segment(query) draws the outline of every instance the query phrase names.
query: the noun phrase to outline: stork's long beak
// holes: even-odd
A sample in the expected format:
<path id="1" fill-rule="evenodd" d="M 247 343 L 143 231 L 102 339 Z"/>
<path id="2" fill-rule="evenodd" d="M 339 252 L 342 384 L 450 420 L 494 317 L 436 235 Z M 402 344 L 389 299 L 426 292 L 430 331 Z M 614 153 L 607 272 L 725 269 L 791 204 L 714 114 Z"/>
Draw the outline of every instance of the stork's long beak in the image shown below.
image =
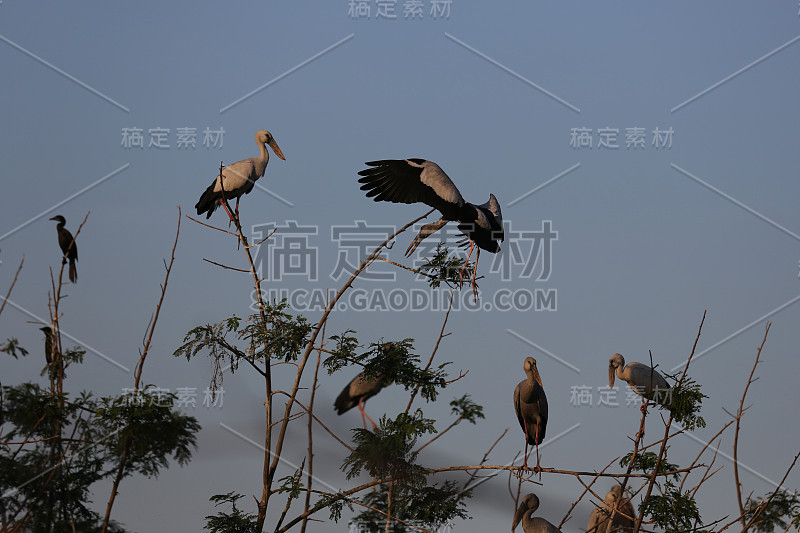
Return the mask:
<path id="1" fill-rule="evenodd" d="M 270 147 L 271 147 L 277 156 L 284 160 L 286 159 L 281 150 L 274 139 L 273 137 L 269 142 Z"/>
<path id="2" fill-rule="evenodd" d="M 536 366 L 533 367 L 534 377 L 535 381 L 537 382 L 539 386 L 543 388 L 541 377 Z"/>
<path id="3" fill-rule="evenodd" d="M 517 509 L 514 516 L 512 527 L 512 532 L 513 532 L 522 519 L 524 514 L 527 510 L 524 505 L 520 505 Z"/>
<path id="4" fill-rule="evenodd" d="M 615 369 L 613 365 L 609 364 L 609 388 L 613 388 L 613 387 L 615 380 Z"/>

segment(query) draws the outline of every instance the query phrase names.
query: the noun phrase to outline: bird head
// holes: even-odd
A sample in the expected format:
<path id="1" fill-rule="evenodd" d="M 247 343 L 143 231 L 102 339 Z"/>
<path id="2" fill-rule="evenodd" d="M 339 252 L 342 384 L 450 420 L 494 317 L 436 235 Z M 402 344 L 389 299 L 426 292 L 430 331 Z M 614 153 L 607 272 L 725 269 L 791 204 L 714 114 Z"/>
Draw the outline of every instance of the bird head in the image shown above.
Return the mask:
<path id="1" fill-rule="evenodd" d="M 539 498 L 534 494 L 529 492 L 522 500 L 520 505 L 515 513 L 512 528 L 513 531 L 525 515 L 529 515 L 539 507 Z"/>
<path id="2" fill-rule="evenodd" d="M 539 385 L 541 388 L 542 384 L 542 380 L 538 371 L 536 360 L 530 356 L 526 358 L 524 365 L 524 371 L 528 374 L 532 374 L 534 379 Z"/>
<path id="3" fill-rule="evenodd" d="M 65 224 L 66 222 L 65 218 L 64 217 L 60 215 L 57 215 L 49 219 L 57 222 L 60 224 Z"/>
<path id="4" fill-rule="evenodd" d="M 284 160 L 285 160 L 285 157 L 280 149 L 271 133 L 266 130 L 259 130 L 256 134 L 255 138 L 257 143 L 262 144 L 267 144 L 270 146 L 277 156 Z"/>
<path id="5" fill-rule="evenodd" d="M 624 367 L 624 359 L 622 355 L 618 353 L 616 353 L 610 357 L 609 362 L 609 387 L 612 389 L 615 381 L 615 369 Z"/>
<path id="6" fill-rule="evenodd" d="M 614 485 L 605 496 L 605 503 L 611 507 L 620 497 L 622 493 L 621 488 L 622 487 L 618 485 Z"/>
<path id="7" fill-rule="evenodd" d="M 497 218 L 498 222 L 502 225 L 502 217 L 501 208 L 499 203 L 497 199 L 494 195 L 490 193 L 489 201 L 485 205 L 493 215 Z"/>

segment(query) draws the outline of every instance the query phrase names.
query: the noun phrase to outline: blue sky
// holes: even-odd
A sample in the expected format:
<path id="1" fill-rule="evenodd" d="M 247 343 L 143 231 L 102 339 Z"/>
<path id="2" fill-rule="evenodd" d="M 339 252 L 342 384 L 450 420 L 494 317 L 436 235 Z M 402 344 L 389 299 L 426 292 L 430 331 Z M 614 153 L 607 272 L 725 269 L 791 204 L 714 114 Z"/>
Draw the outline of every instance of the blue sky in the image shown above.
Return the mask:
<path id="1" fill-rule="evenodd" d="M 424 207 L 373 203 L 357 188 L 356 174 L 370 159 L 424 157 L 440 163 L 470 202 L 483 203 L 494 192 L 512 229 L 538 232 L 546 220 L 557 233 L 548 280 L 522 276 L 526 264 L 506 255 L 515 246 L 530 251 L 531 239 L 506 242 L 499 256 L 481 255 L 482 304 L 504 291 L 556 291 L 556 310 L 454 311 L 437 358 L 470 374 L 447 389 L 438 405 L 425 406 L 427 415 L 447 420 L 450 398 L 468 393 L 485 407 L 487 419 L 475 427 L 460 427 L 422 453 L 428 465 L 475 463 L 505 428 L 511 428 L 489 460 L 505 465 L 524 443 L 510 401 L 526 355 L 536 356 L 550 402 L 549 437 L 570 431 L 542 450 L 542 465 L 568 469 L 600 468 L 626 451 L 639 417 L 635 406 L 604 407 L 596 405 L 611 353 L 646 362 L 648 350 L 668 370 L 687 359 L 704 310 L 708 313 L 691 374 L 709 396 L 702 411 L 710 427 L 695 434 L 701 441 L 712 436 L 735 410 L 768 318 L 773 324 L 742 426 L 740 453 L 745 491 L 763 495 L 784 474 L 800 440 L 796 419 L 800 277 L 800 153 L 798 146 L 800 30 L 797 2 L 476 2 L 452 0 L 449 16 L 433 17 L 425 0 L 422 19 L 404 19 L 404 0 L 395 3 L 397 19 L 378 18 L 374 0 L 369 17 L 349 17 L 347 1 L 112 3 L 3 0 L 0 6 L 0 59 L 2 63 L 0 150 L 6 193 L 0 196 L 0 287 L 7 287 L 23 253 L 25 266 L 0 323 L 1 338 L 15 336 L 34 354 L 26 360 L 1 362 L 4 384 L 39 378 L 41 335 L 30 314 L 47 317 L 48 269 L 59 261 L 53 215 L 63 214 L 71 230 L 91 211 L 80 237 L 79 283 L 67 288 L 62 326 L 76 340 L 132 369 L 174 235 L 178 204 L 188 215 L 220 165 L 257 154 L 252 135 L 261 128 L 271 130 L 287 159 L 272 158 L 260 184 L 285 201 L 257 189 L 241 201 L 244 226 L 296 223 L 317 229 L 307 240 L 316 252 L 317 280 L 301 275 L 268 281 L 269 288 L 322 290 L 342 283 L 330 278 L 342 250 L 330 230 L 357 224 L 399 227 L 425 211 Z M 242 266 L 244 259 L 229 239 L 184 218 L 174 272 L 143 381 L 172 389 L 197 388 L 198 407 L 186 409 L 204 425 L 195 459 L 185 468 L 170 468 L 157 481 L 133 479 L 123 484 L 115 516 L 132 530 L 199 530 L 215 492 L 258 492 L 260 451 L 219 424 L 258 441 L 263 433 L 263 386 L 246 372 L 225 376 L 224 406 L 214 410 L 199 405 L 212 371 L 208 360 L 180 361 L 171 355 L 191 326 L 247 313 L 252 291 L 248 277 L 217 269 L 202 258 Z M 357 330 L 362 341 L 414 337 L 418 354 L 429 355 L 445 314 L 438 310 L 333 313 L 328 331 Z M 479 490 L 471 507 L 474 520 L 456 526 L 457 532 L 509 527 L 513 510 L 501 475 Z M 133 376 L 90 352 L 83 366 L 70 372 L 71 387 L 111 396 L 132 385 Z M 557 523 L 582 489 L 574 479 L 547 475 L 535 490 L 543 504 L 538 514 Z M 717 459 L 725 467 L 699 496 L 704 519 L 713 520 L 736 511 L 731 462 Z M 327 408 L 355 370 L 324 377 L 318 395 L 323 415 L 343 434 L 360 422 L 356 413 L 337 418 Z M 355 285 L 370 294 L 427 287 L 407 274 L 376 264 L 379 272 L 396 272 L 394 281 L 360 281 Z M 320 434 L 320 476 L 339 487 L 342 451 Z M 394 386 L 369 402 L 370 414 L 395 414 L 406 396 Z M 674 442 L 670 458 L 682 464 L 692 460 L 703 444 L 683 436 Z M 145 148 L 122 147 L 123 128 L 142 128 Z M 564 530 L 584 529 L 592 505 L 584 500 Z M 177 148 L 178 128 L 196 128 L 197 148 Z M 225 130 L 221 148 L 202 147 L 204 129 Z M 576 405 L 571 399 L 576 387 L 591 387 L 594 406 Z M 149 147 L 149 130 L 168 129 L 167 148 Z M 413 235 L 405 233 L 388 256 L 398 261 Z M 671 145 L 653 146 L 655 130 L 672 131 Z M 645 131 L 644 145 L 625 146 L 635 127 Z M 492 260 L 513 264 L 509 277 L 491 270 Z M 593 147 L 572 145 L 572 134 L 584 130 Z M 107 487 L 97 487 L 98 509 L 107 499 Z M 731 454 L 732 434 L 725 435 L 720 449 Z M 346 521 L 317 531 L 347 530 Z M 52 207 L 101 180 L 53 211 Z M 796 471 L 786 485 L 800 486 Z"/>

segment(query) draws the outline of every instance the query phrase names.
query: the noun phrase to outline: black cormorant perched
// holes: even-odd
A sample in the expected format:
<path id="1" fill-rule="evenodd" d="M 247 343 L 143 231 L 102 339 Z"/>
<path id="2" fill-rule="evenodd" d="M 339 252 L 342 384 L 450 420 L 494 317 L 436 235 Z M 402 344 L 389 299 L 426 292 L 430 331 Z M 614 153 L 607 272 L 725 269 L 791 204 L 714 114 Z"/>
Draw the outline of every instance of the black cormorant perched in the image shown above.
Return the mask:
<path id="1" fill-rule="evenodd" d="M 64 255 L 62 259 L 62 264 L 66 264 L 69 258 L 69 279 L 72 283 L 76 283 L 77 277 L 76 263 L 78 259 L 78 255 L 77 246 L 71 233 L 65 227 L 65 217 L 58 215 L 50 219 L 58 222 L 57 227 L 58 239 L 59 245 Z"/>
<path id="2" fill-rule="evenodd" d="M 52 330 L 48 325 L 39 329 L 44 332 L 45 338 L 45 356 L 47 364 L 50 365 L 52 362 L 53 349 L 52 334 Z"/>

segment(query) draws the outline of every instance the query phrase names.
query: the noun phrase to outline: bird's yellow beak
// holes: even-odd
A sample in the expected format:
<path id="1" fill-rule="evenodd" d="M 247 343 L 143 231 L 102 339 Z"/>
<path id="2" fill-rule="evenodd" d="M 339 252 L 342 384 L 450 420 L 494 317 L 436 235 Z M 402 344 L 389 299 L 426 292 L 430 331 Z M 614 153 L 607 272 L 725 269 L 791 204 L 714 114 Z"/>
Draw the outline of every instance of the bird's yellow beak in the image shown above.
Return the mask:
<path id="1" fill-rule="evenodd" d="M 284 160 L 286 159 L 284 155 L 274 139 L 273 137 L 269 142 L 270 147 L 271 147 L 277 156 Z"/>

